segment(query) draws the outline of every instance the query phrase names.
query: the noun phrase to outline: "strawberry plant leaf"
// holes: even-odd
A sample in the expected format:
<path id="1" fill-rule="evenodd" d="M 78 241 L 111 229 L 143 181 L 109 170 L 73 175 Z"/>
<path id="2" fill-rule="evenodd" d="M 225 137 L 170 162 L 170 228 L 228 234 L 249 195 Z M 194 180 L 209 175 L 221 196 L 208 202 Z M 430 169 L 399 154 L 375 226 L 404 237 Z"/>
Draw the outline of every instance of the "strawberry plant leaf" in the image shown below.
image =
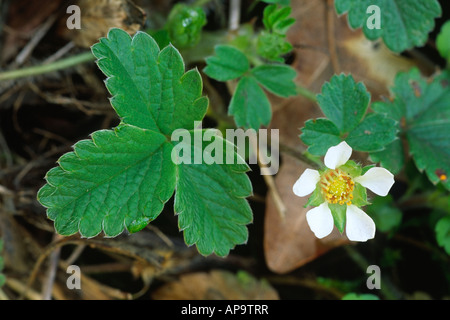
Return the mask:
<path id="1" fill-rule="evenodd" d="M 334 123 L 327 119 L 320 118 L 318 119 L 309 120 L 305 122 L 305 126 L 302 130 L 302 134 L 300 136 L 304 143 L 308 145 L 308 150 L 311 154 L 316 155 L 324 155 L 329 148 L 338 144 L 342 141 L 341 140 L 339 129 L 334 125 Z"/>
<path id="2" fill-rule="evenodd" d="M 323 85 L 321 94 L 317 95 L 317 100 L 321 109 L 327 118 L 332 121 L 341 132 L 349 132 L 357 126 L 363 118 L 369 105 L 370 95 L 363 83 L 356 83 L 351 75 L 346 75 L 342 74 L 333 76 L 329 81 Z"/>
<path id="3" fill-rule="evenodd" d="M 450 60 L 450 21 L 447 21 L 441 28 L 440 32 L 439 33 L 436 38 L 436 46 L 440 54 L 443 58 L 447 60 L 448 64 Z"/>
<path id="4" fill-rule="evenodd" d="M 220 81 L 226 81 L 234 79 L 241 77 L 244 73 L 248 71 L 250 67 L 250 63 L 244 53 L 243 53 L 238 49 L 231 46 L 225 45 L 219 45 L 215 47 L 215 55 L 210 57 L 206 58 L 207 65 L 203 70 L 205 74 L 214 79 Z"/>
<path id="5" fill-rule="evenodd" d="M 132 39 L 124 30 L 114 28 L 109 31 L 107 38 L 103 38 L 92 47 L 92 52 L 98 60 L 97 64 L 107 77 L 106 86 L 112 95 L 111 104 L 121 118 L 123 122 L 142 128 L 169 134 L 178 128 L 193 129 L 194 121 L 202 120 L 206 112 L 208 101 L 206 97 L 202 97 L 202 82 L 200 74 L 194 69 L 184 73 L 185 68 L 183 60 L 177 49 L 170 45 L 161 51 L 153 38 L 144 32 L 138 32 Z"/>
<path id="6" fill-rule="evenodd" d="M 239 81 L 234 94 L 230 102 L 229 110 L 229 114 L 234 116 L 235 122 L 238 127 L 243 127 L 246 129 L 252 128 L 258 130 L 261 125 L 267 125 L 270 123 L 272 112 L 270 103 L 263 90 L 258 84 L 258 83 L 254 77 L 243 76 Z"/>
<path id="7" fill-rule="evenodd" d="M 108 236 L 117 236 L 126 228 L 131 232 L 137 231 L 159 215 L 166 201 L 170 199 L 175 189 L 176 168 L 171 159 L 172 145 L 166 141 L 166 137 L 160 133 L 128 125 L 121 125 L 113 130 L 102 130 L 92 133 L 92 140 L 82 140 L 75 144 L 74 151 L 65 154 L 58 160 L 59 166 L 49 171 L 46 176 L 47 184 L 38 191 L 38 199 L 47 209 L 48 218 L 55 221 L 56 231 L 62 235 L 70 235 L 77 232 L 86 237 L 94 237 L 102 231 Z"/>
<path id="8" fill-rule="evenodd" d="M 291 67 L 286 65 L 276 64 L 266 64 L 255 67 L 251 71 L 251 73 L 259 83 L 263 86 L 269 91 L 279 96 L 284 97 L 294 96 L 297 94 L 296 90 L 296 86 L 293 80 L 297 76 L 297 72 Z"/>
<path id="9" fill-rule="evenodd" d="M 439 17 L 442 11 L 438 0 L 418 0 L 414 1 L 392 0 L 381 0 L 376 2 L 369 0 L 335 0 L 335 7 L 338 14 L 343 14 L 348 12 L 348 20 L 350 27 L 354 29 L 362 27 L 364 35 L 370 40 L 374 40 L 381 37 L 388 48 L 394 52 L 398 53 L 416 46 L 423 46 L 428 38 L 428 33 L 433 30 L 435 24 L 434 19 Z M 376 5 L 379 9 L 379 15 L 380 24 L 379 28 L 368 27 L 368 20 L 374 13 L 367 9 L 372 5 Z"/>
<path id="10" fill-rule="evenodd" d="M 195 164 L 194 154 L 201 154 L 205 157 L 214 157 L 218 156 L 222 158 L 222 163 L 226 162 L 227 141 L 218 136 L 214 136 L 209 142 L 204 140 L 202 144 L 183 141 L 177 144 L 177 148 L 190 150 L 191 158 L 190 164 L 179 163 L 174 209 L 179 219 L 179 228 L 183 230 L 185 241 L 188 245 L 196 244 L 198 250 L 201 254 L 208 255 L 214 252 L 220 256 L 226 256 L 235 245 L 245 243 L 248 237 L 246 225 L 252 221 L 252 212 L 248 203 L 245 198 L 252 194 L 252 187 L 249 179 L 245 173 L 249 168 L 242 159 L 231 164 L 221 165 L 217 163 L 206 164 L 206 163 Z M 232 160 L 239 157 L 235 152 L 232 144 Z M 201 130 L 191 131 L 191 135 L 202 134 Z"/>
<path id="11" fill-rule="evenodd" d="M 419 170 L 425 171 L 430 181 L 436 184 L 441 181 L 446 188 L 450 190 L 450 182 L 448 178 L 450 171 L 450 106 L 448 102 L 450 98 L 449 84 L 450 80 L 450 73 L 446 71 L 429 79 L 422 77 L 419 69 L 415 68 L 408 72 L 400 73 L 396 77 L 392 91 L 394 97 L 393 101 L 374 103 L 372 107 L 375 111 L 382 113 L 398 122 L 398 130 L 405 134 L 408 142 L 410 152 Z M 393 156 L 385 153 L 378 154 L 374 156 L 383 159 Z M 401 144 L 396 144 L 397 153 L 403 153 L 403 148 Z M 405 123 L 400 126 L 401 121 Z"/>

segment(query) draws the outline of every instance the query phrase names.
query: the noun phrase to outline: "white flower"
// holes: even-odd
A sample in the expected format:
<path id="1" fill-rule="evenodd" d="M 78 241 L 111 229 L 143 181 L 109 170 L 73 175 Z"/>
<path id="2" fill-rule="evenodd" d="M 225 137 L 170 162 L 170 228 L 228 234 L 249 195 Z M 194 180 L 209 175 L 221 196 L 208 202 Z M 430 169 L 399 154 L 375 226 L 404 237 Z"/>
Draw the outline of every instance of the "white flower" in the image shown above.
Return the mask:
<path id="1" fill-rule="evenodd" d="M 293 192 L 298 196 L 302 197 L 312 193 L 319 187 L 323 198 L 324 202 L 307 212 L 306 217 L 308 223 L 311 229 L 318 238 L 323 238 L 331 233 L 334 225 L 334 219 L 329 204 L 346 206 L 345 217 L 345 228 L 348 239 L 352 241 L 366 241 L 375 237 L 375 224 L 369 216 L 356 205 L 352 203 L 354 195 L 355 188 L 358 184 L 381 196 L 386 196 L 394 183 L 394 176 L 388 170 L 378 167 L 371 168 L 361 176 L 352 176 L 347 167 L 343 167 L 349 160 L 352 153 L 352 148 L 343 140 L 339 145 L 329 148 L 324 159 L 324 163 L 328 169 L 321 174 L 319 171 L 307 168 L 293 186 Z"/>

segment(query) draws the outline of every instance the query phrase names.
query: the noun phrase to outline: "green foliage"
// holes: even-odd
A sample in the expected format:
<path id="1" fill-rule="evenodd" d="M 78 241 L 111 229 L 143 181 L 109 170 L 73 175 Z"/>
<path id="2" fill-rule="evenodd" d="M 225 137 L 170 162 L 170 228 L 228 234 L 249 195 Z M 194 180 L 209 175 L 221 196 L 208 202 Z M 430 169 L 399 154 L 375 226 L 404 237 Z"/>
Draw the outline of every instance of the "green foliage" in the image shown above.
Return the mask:
<path id="1" fill-rule="evenodd" d="M 392 101 L 374 103 L 372 107 L 376 111 L 384 114 L 397 122 L 397 127 L 406 138 L 409 148 L 409 152 L 412 156 L 418 169 L 425 172 L 432 183 L 442 182 L 446 188 L 450 190 L 450 181 L 448 177 L 450 170 L 450 106 L 448 102 L 450 98 L 450 92 L 449 88 L 450 76 L 448 71 L 443 72 L 429 79 L 422 77 L 418 69 L 414 68 L 408 72 L 397 74 L 392 92 L 394 97 Z M 396 171 L 401 166 L 402 157 L 393 158 L 392 154 L 400 155 L 404 153 L 402 143 L 393 142 L 388 148 L 391 152 L 372 153 L 371 156 L 378 160 L 389 170 Z"/>
<path id="2" fill-rule="evenodd" d="M 327 118 L 324 118 L 306 121 L 305 126 L 302 130 L 301 138 L 304 143 L 308 145 L 308 151 L 315 155 L 324 155 L 329 148 L 344 140 L 355 150 L 367 152 L 381 151 L 396 138 L 397 131 L 394 120 L 388 118 L 381 114 L 374 113 L 366 114 L 369 104 L 370 98 L 370 94 L 362 83 L 356 83 L 351 75 L 346 75 L 342 74 L 333 76 L 329 82 L 323 85 L 321 94 L 317 95 L 317 100 L 322 111 Z"/>
<path id="3" fill-rule="evenodd" d="M 450 60 L 450 21 L 447 21 L 441 28 L 441 29 L 439 33 L 436 38 L 436 46 L 441 56 L 447 60 L 447 64 Z"/>
<path id="4" fill-rule="evenodd" d="M 263 2 L 271 4 L 278 4 L 286 6 L 289 6 L 290 4 L 290 0 L 262 0 Z"/>
<path id="5" fill-rule="evenodd" d="M 260 56 L 266 59 L 273 61 L 283 62 L 283 60 L 280 56 L 285 54 L 291 51 L 293 47 L 286 39 L 286 33 L 291 26 L 295 23 L 295 19 L 289 17 L 292 8 L 284 6 L 280 7 L 275 4 L 273 4 L 266 7 L 263 13 L 263 23 L 266 29 L 259 34 L 257 45 L 257 51 Z"/>
<path id="6" fill-rule="evenodd" d="M 342 297 L 342 300 L 379 300 L 379 297 L 375 295 L 371 294 L 359 294 L 351 292 L 347 294 Z"/>
<path id="7" fill-rule="evenodd" d="M 204 73 L 210 77 L 219 81 L 226 81 L 238 78 L 244 75 L 250 68 L 250 64 L 245 54 L 236 48 L 228 45 L 219 45 L 215 47 L 215 56 L 208 57 L 206 60 L 207 66 L 203 69 Z"/>
<path id="8" fill-rule="evenodd" d="M 202 81 L 196 69 L 184 73 L 184 64 L 179 52 L 171 45 L 160 51 L 154 40 L 145 33 L 139 32 L 132 38 L 123 30 L 111 29 L 107 36 L 91 48 L 98 61 L 98 65 L 107 77 L 106 86 L 113 96 L 111 103 L 121 118 L 121 124 L 112 130 L 101 130 L 93 133 L 90 140 L 83 140 L 75 144 L 74 151 L 63 155 L 58 162 L 59 166 L 52 169 L 46 175 L 47 184 L 38 191 L 38 199 L 47 209 L 48 217 L 55 221 L 55 227 L 58 233 L 68 235 L 78 232 L 84 237 L 93 237 L 103 231 L 106 236 L 116 236 L 126 229 L 130 232 L 139 231 L 158 216 L 175 191 L 175 211 L 180 217 L 179 224 L 189 245 L 196 244 L 200 253 L 224 256 L 237 244 L 245 243 L 247 236 L 246 224 L 251 223 L 252 213 L 245 199 L 253 191 L 246 173 L 247 165 L 205 164 L 174 163 L 173 158 L 174 142 L 168 138 L 176 129 L 194 130 L 194 121 L 201 121 L 206 111 L 208 100 L 202 96 Z M 209 183 L 204 183 L 206 176 Z"/>
<path id="9" fill-rule="evenodd" d="M 296 71 L 292 68 L 286 65 L 278 64 L 263 64 L 250 69 L 249 61 L 243 52 L 234 47 L 226 45 L 221 45 L 215 47 L 215 55 L 206 59 L 207 65 L 204 70 L 205 74 L 214 79 L 220 81 L 225 81 L 239 79 L 236 88 L 229 105 L 228 113 L 233 116 L 236 124 L 239 127 L 259 129 L 261 125 L 267 125 L 270 123 L 272 112 L 269 100 L 261 86 L 278 96 L 285 97 L 296 95 L 296 87 L 293 81 L 296 76 Z"/>
<path id="10" fill-rule="evenodd" d="M 446 253 L 450 255 L 450 216 L 445 216 L 438 221 L 435 227 L 436 237 L 436 239 L 438 243 L 441 247 L 443 247 L 446 252 Z"/>
<path id="11" fill-rule="evenodd" d="M 343 14 L 348 12 L 348 20 L 350 27 L 354 29 L 362 27 L 365 35 L 369 40 L 374 40 L 381 37 L 388 48 L 395 52 L 401 52 L 407 49 L 411 49 L 415 46 L 423 46 L 428 38 L 428 33 L 433 30 L 435 24 L 434 19 L 441 15 L 441 8 L 437 0 L 418 0 L 414 1 L 392 0 L 381 0 L 376 2 L 369 0 L 335 0 L 335 7 L 338 14 Z M 380 8 L 380 29 L 375 28 L 371 29 L 367 26 L 367 20 L 371 17 L 372 12 L 367 13 L 367 9 L 372 5 L 376 5 Z"/>
<path id="12" fill-rule="evenodd" d="M 206 25 L 207 22 L 205 13 L 201 7 L 194 7 L 181 3 L 177 3 L 172 9 L 169 15 L 166 28 L 167 28 L 169 36 L 173 44 L 178 48 L 182 48 L 191 47 L 197 44 L 200 40 L 202 28 Z"/>
<path id="13" fill-rule="evenodd" d="M 401 223 L 402 219 L 402 211 L 396 208 L 395 204 L 391 195 L 387 195 L 386 197 L 375 197 L 372 201 L 371 205 L 367 207 L 367 213 L 371 216 L 375 223 L 378 230 L 382 232 L 386 232 L 393 231 L 398 228 Z"/>

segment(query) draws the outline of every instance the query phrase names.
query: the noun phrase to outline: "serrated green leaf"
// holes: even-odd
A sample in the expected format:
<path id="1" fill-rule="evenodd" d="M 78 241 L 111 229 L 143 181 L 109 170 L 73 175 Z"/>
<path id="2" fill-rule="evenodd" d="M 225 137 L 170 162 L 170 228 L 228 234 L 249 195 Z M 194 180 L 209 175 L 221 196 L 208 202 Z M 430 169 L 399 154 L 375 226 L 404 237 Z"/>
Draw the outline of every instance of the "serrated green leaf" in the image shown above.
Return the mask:
<path id="1" fill-rule="evenodd" d="M 435 227 L 436 239 L 439 245 L 444 248 L 446 252 L 450 255 L 450 216 L 445 216 L 447 217 L 440 218 Z"/>
<path id="2" fill-rule="evenodd" d="M 210 149 L 210 144 L 217 143 L 223 146 L 222 152 L 225 152 L 228 142 L 217 136 L 209 142 L 205 140 L 201 145 L 184 141 L 180 142 L 177 147 L 191 149 L 191 164 L 178 164 L 178 175 L 174 207 L 179 219 L 179 229 L 183 230 L 185 242 L 189 245 L 196 244 L 198 251 L 205 256 L 214 252 L 220 256 L 226 256 L 235 245 L 245 243 L 248 237 L 246 225 L 252 221 L 252 212 L 248 203 L 244 198 L 252 194 L 252 187 L 249 179 L 245 173 L 249 168 L 241 158 L 241 163 L 225 164 L 225 156 L 222 164 L 214 163 L 209 164 L 203 163 L 195 164 L 195 154 L 200 154 L 211 157 L 214 148 Z M 233 148 L 233 157 L 238 157 Z M 191 134 L 195 136 L 195 130 Z"/>
<path id="3" fill-rule="evenodd" d="M 261 125 L 267 125 L 270 123 L 272 112 L 270 103 L 264 92 L 254 77 L 243 76 L 239 81 L 230 103 L 228 113 L 234 117 L 235 122 L 238 127 L 243 127 L 246 129 L 252 128 L 258 130 Z"/>
<path id="4" fill-rule="evenodd" d="M 400 172 L 405 162 L 405 158 L 402 143 L 400 139 L 396 139 L 391 143 L 385 146 L 384 150 L 376 152 L 371 152 L 370 155 L 372 162 L 376 163 L 380 162 L 381 166 L 389 170 L 394 175 Z"/>
<path id="5" fill-rule="evenodd" d="M 328 82 L 323 85 L 321 93 L 316 97 L 319 105 L 326 117 L 334 123 L 341 133 L 347 133 L 354 129 L 360 122 L 363 118 L 367 110 L 370 99 L 370 94 L 362 82 L 356 83 L 351 75 L 342 75 L 334 75 Z"/>
<path id="6" fill-rule="evenodd" d="M 302 140 L 308 147 L 308 152 L 314 155 L 325 155 L 325 154 L 329 148 L 338 144 L 341 142 L 340 133 L 338 129 L 334 124 L 334 123 L 327 119 L 319 118 L 320 119 L 309 120 L 305 122 L 305 126 L 302 130 L 302 134 L 300 136 Z"/>
<path id="7" fill-rule="evenodd" d="M 448 61 L 450 61 L 450 21 L 447 21 L 441 28 L 441 29 L 439 33 L 436 38 L 436 46 L 441 56 Z"/>
<path id="8" fill-rule="evenodd" d="M 400 225 L 402 218 L 402 211 L 395 207 L 393 199 L 391 195 L 387 195 L 386 197 L 378 197 L 374 198 L 370 206 L 367 206 L 366 211 L 373 219 L 376 225 L 377 229 L 383 232 L 387 232 L 392 230 L 396 228 Z"/>
<path id="9" fill-rule="evenodd" d="M 420 71 L 416 67 L 408 72 L 398 74 L 395 80 L 395 85 L 392 91 L 395 97 L 392 102 L 381 102 L 374 104 L 373 109 L 379 113 L 383 113 L 396 120 L 405 121 L 404 125 L 401 129 L 406 136 L 409 146 L 409 150 L 419 170 L 425 171 L 430 181 L 434 183 L 442 182 L 446 188 L 450 190 L 450 181 L 447 177 L 450 170 L 450 106 L 448 102 L 450 98 L 450 91 L 449 87 L 450 75 L 447 71 L 435 76 L 429 80 L 421 76 Z M 397 154 L 404 152 L 399 150 L 401 145 L 398 141 L 394 147 Z M 382 157 L 387 157 L 387 154 L 381 154 Z"/>
<path id="10" fill-rule="evenodd" d="M 165 134 L 170 134 L 177 128 L 193 129 L 194 121 L 202 120 L 206 112 L 208 101 L 206 97 L 202 97 L 202 82 L 200 74 L 194 69 L 184 74 L 185 68 L 183 60 L 179 53 L 172 45 L 160 50 L 155 41 L 147 33 L 139 32 L 132 38 L 124 30 L 113 28 L 108 32 L 108 36 L 92 47 L 92 52 L 98 60 L 98 67 L 107 75 L 106 85 L 112 96 L 111 103 L 123 122 L 142 128 L 161 132 Z"/>
<path id="11" fill-rule="evenodd" d="M 388 118 L 381 114 L 372 113 L 365 117 L 361 123 L 349 133 L 345 140 L 355 150 L 366 152 L 371 152 L 380 151 L 384 149 L 386 145 L 396 139 L 397 130 L 396 123 L 393 119 Z"/>
<path id="12" fill-rule="evenodd" d="M 238 49 L 228 45 L 219 45 L 215 47 L 215 56 L 208 57 L 206 60 L 207 65 L 203 70 L 205 74 L 214 79 L 220 81 L 226 81 L 238 78 L 242 76 L 249 70 L 250 66 L 249 62 L 245 54 Z"/>
<path id="13" fill-rule="evenodd" d="M 275 33 L 285 35 L 289 28 L 295 23 L 295 19 L 288 17 L 291 13 L 292 9 L 289 7 L 279 7 L 275 4 L 267 6 L 264 10 L 263 15 L 263 24 L 267 30 Z"/>
<path id="14" fill-rule="evenodd" d="M 343 14 L 348 12 L 348 20 L 350 27 L 354 29 L 362 27 L 365 35 L 368 39 L 373 40 L 381 37 L 388 48 L 395 52 L 400 52 L 418 46 L 423 46 L 428 38 L 428 33 L 433 30 L 435 24 L 434 19 L 438 18 L 441 14 L 441 8 L 438 0 L 417 0 L 413 1 L 395 0 L 380 0 L 375 2 L 371 0 L 335 0 L 335 7 L 338 14 Z M 367 12 L 370 5 L 375 5 L 379 8 L 380 22 L 379 29 L 375 28 L 370 29 L 368 25 L 373 21 L 368 21 L 376 18 L 374 10 Z"/>
<path id="15" fill-rule="evenodd" d="M 48 218 L 55 221 L 56 231 L 62 235 L 70 235 L 77 232 L 86 237 L 93 237 L 103 231 L 106 236 L 116 236 L 126 228 L 130 231 L 136 231 L 144 226 L 143 221 L 149 222 L 157 217 L 175 190 L 176 168 L 171 159 L 172 145 L 166 141 L 166 137 L 160 133 L 127 125 L 121 125 L 114 130 L 100 130 L 92 134 L 92 140 L 83 140 L 75 144 L 73 152 L 66 153 L 58 161 L 59 165 L 48 172 L 46 176 L 47 184 L 38 191 L 38 199 L 47 209 Z"/>
<path id="16" fill-rule="evenodd" d="M 251 73 L 259 83 L 272 93 L 279 96 L 284 97 L 294 96 L 297 94 L 296 87 L 294 80 L 298 73 L 291 67 L 286 65 L 274 64 L 266 64 L 255 67 L 251 71 Z"/>

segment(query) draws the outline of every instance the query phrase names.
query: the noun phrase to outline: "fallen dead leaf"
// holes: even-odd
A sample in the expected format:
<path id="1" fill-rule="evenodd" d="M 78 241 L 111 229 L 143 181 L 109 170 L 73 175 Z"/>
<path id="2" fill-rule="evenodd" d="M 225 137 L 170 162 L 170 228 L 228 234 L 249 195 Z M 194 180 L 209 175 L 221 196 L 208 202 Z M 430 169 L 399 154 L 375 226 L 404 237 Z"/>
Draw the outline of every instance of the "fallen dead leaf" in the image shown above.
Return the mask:
<path id="1" fill-rule="evenodd" d="M 271 286 L 266 280 L 257 280 L 247 273 L 243 271 L 234 274 L 228 271 L 220 270 L 213 270 L 209 272 L 200 272 L 183 275 L 176 281 L 171 282 L 158 289 L 152 294 L 152 298 L 158 300 L 275 300 L 279 299 L 278 293 Z"/>

